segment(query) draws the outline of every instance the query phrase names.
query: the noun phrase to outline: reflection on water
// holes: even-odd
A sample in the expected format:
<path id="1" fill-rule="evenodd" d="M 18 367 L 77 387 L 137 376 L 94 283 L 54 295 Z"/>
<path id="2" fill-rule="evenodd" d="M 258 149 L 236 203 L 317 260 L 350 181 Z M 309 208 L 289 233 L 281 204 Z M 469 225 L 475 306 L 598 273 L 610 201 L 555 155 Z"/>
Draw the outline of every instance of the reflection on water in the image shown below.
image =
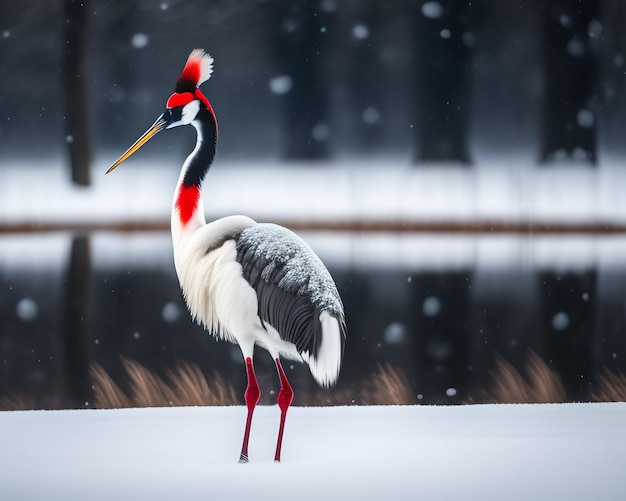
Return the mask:
<path id="1" fill-rule="evenodd" d="M 490 383 L 497 353 L 521 368 L 531 349 L 562 376 L 568 400 L 588 399 L 595 378 L 602 369 L 625 372 L 626 338 L 626 237 L 501 235 L 487 236 L 390 234 L 302 233 L 329 267 L 345 303 L 349 335 L 341 380 L 368 385 L 379 364 L 391 364 L 407 376 L 417 401 L 455 403 L 477 397 Z M 138 234 L 97 233 L 81 240 L 66 234 L 7 236 L 0 238 L 0 319 L 0 395 L 18 394 L 37 403 L 53 395 L 89 395 L 88 382 L 81 381 L 92 362 L 100 364 L 115 377 L 121 377 L 120 354 L 159 372 L 181 360 L 195 362 L 210 374 L 216 369 L 243 391 L 246 375 L 236 346 L 215 341 L 190 320 L 180 294 L 172 260 L 170 238 L 168 233 Z M 262 386 L 276 387 L 275 376 L 268 355 L 258 354 Z M 312 382 L 305 369 L 296 364 L 288 368 L 297 389 L 311 388 Z"/>

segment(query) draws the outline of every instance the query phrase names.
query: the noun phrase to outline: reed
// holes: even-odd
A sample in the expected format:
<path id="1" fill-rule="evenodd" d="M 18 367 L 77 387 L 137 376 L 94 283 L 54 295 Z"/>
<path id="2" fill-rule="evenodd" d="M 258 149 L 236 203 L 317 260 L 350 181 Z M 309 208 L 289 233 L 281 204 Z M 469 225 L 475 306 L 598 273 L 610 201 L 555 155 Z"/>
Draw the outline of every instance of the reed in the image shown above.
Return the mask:
<path id="1" fill-rule="evenodd" d="M 417 403 L 417 398 L 410 383 L 402 371 L 388 364 L 378 364 L 375 372 L 362 380 L 340 384 L 337 388 L 326 390 L 320 388 L 307 395 L 305 395 L 298 400 L 298 405 L 309 406 L 369 405 L 408 405 Z"/>
<path id="2" fill-rule="evenodd" d="M 125 374 L 128 390 L 124 391 L 119 385 L 115 383 L 102 367 L 97 365 L 92 367 L 91 374 L 94 393 L 94 407 L 101 408 L 150 407 L 185 406 L 204 406 L 235 405 L 239 403 L 234 387 L 226 382 L 222 376 L 216 373 L 208 380 L 197 365 L 185 362 L 180 362 L 172 369 L 165 371 L 165 378 L 161 377 L 143 366 L 139 362 L 122 358 L 122 362 Z"/>
<path id="3" fill-rule="evenodd" d="M 483 395 L 481 400 L 492 403 L 561 403 L 566 401 L 566 395 L 562 380 L 558 373 L 547 365 L 536 353 L 531 351 L 527 357 L 523 373 L 519 371 L 500 355 L 496 355 L 496 369 L 491 373 L 492 383 Z"/>
<path id="4" fill-rule="evenodd" d="M 165 371 L 166 378 L 162 378 L 136 361 L 122 358 L 127 390 L 118 385 L 101 366 L 96 365 L 92 367 L 91 372 L 94 395 L 94 408 L 156 407 L 171 406 L 204 406 L 237 405 L 242 402 L 234 388 L 220 374 L 214 374 L 209 382 L 197 365 L 185 362 L 178 363 L 175 368 Z M 387 364 L 378 366 L 376 372 L 362 381 L 345 384 L 341 387 L 328 390 L 318 389 L 308 393 L 304 391 L 297 393 L 296 405 L 309 406 L 365 405 L 404 405 L 416 403 L 416 399 L 409 383 L 401 371 Z"/>
<path id="5" fill-rule="evenodd" d="M 592 400 L 599 402 L 626 402 L 626 376 L 620 372 L 613 372 L 607 369 L 605 369 L 596 376 L 595 387 L 592 393 Z"/>
<path id="6" fill-rule="evenodd" d="M 242 405 L 243 397 L 236 392 L 235 387 L 216 372 L 208 378 L 195 363 L 180 362 L 160 375 L 136 361 L 122 357 L 123 379 L 117 382 L 99 365 L 92 366 L 91 375 L 94 399 L 88 406 L 99 408 Z M 463 403 L 558 403 L 567 401 L 561 377 L 534 352 L 529 352 L 521 371 L 517 369 L 500 355 L 496 355 L 495 368 L 491 373 L 491 383 L 484 389 L 478 390 L 478 398 L 468 398 Z M 361 379 L 350 381 L 341 380 L 336 388 L 324 389 L 311 385 L 311 389 L 296 388 L 295 405 L 306 406 L 375 405 L 412 405 L 418 402 L 413 386 L 403 371 L 389 364 L 378 364 L 375 371 Z M 0 397 L 0 410 L 59 409 L 75 407 L 60 393 L 50 392 L 43 395 L 5 395 Z M 620 372 L 612 372 L 606 369 L 597 374 L 588 401 L 605 402 L 626 402 L 626 376 Z"/>

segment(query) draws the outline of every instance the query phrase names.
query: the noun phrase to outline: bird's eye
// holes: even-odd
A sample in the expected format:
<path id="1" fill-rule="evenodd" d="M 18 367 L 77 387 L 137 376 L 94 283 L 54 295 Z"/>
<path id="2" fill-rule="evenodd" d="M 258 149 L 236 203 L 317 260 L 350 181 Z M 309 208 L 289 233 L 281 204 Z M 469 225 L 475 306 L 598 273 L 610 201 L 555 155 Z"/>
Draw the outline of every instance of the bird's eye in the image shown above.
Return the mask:
<path id="1" fill-rule="evenodd" d="M 170 114 L 171 120 L 175 122 L 181 121 L 183 108 L 181 107 L 176 107 L 169 110 Z"/>
<path id="2" fill-rule="evenodd" d="M 181 125 L 186 125 L 182 119 L 183 107 L 175 107 L 173 108 L 167 108 L 163 114 L 163 118 L 168 124 L 166 128 L 172 128 Z"/>

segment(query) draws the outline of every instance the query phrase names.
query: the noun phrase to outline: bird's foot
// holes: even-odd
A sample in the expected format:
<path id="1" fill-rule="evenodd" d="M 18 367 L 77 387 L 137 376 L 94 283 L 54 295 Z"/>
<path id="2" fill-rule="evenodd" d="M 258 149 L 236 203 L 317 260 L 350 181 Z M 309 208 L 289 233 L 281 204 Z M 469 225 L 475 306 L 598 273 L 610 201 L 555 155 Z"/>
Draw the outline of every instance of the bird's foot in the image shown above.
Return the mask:
<path id="1" fill-rule="evenodd" d="M 240 456 L 239 461 L 237 462 L 242 463 L 247 463 L 249 462 L 249 458 L 248 458 L 247 454 L 242 453 Z"/>

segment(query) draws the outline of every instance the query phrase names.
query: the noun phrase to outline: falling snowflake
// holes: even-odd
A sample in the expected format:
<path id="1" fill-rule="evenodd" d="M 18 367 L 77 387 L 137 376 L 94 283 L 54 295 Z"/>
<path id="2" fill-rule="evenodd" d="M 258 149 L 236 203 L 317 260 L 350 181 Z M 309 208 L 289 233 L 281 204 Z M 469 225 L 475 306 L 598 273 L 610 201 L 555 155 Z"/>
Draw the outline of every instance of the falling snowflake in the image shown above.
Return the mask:
<path id="1" fill-rule="evenodd" d="M 330 133 L 330 129 L 327 125 L 323 123 L 319 123 L 314 126 L 311 132 L 313 139 L 320 142 L 325 140 L 329 137 Z"/>
<path id="2" fill-rule="evenodd" d="M 552 322 L 552 327 L 556 330 L 561 331 L 567 328 L 570 322 L 569 317 L 565 312 L 559 312 L 554 315 Z"/>
<path id="3" fill-rule="evenodd" d="M 438 2 L 434 1 L 430 1 L 423 4 L 421 10 L 423 15 L 428 18 L 433 19 L 439 18 L 444 15 L 445 11 L 442 5 Z"/>
<path id="4" fill-rule="evenodd" d="M 38 315 L 38 306 L 36 302 L 31 298 L 25 297 L 18 302 L 16 308 L 16 314 L 21 320 L 25 322 L 29 322 L 35 319 Z"/>
<path id="5" fill-rule="evenodd" d="M 422 306 L 422 310 L 424 315 L 428 317 L 433 317 L 439 314 L 441 310 L 441 303 L 439 299 L 435 296 L 429 296 L 424 299 Z"/>
<path id="6" fill-rule="evenodd" d="M 161 313 L 163 320 L 169 323 L 174 323 L 180 318 L 181 314 L 181 310 L 179 306 L 173 302 L 169 302 L 164 305 Z"/>
<path id="7" fill-rule="evenodd" d="M 362 114 L 362 119 L 365 124 L 369 125 L 373 125 L 379 122 L 380 118 L 380 113 L 377 108 L 369 106 L 365 109 Z"/>
<path id="8" fill-rule="evenodd" d="M 591 110 L 582 108 L 584 109 L 579 110 L 577 114 L 577 122 L 580 127 L 589 128 L 593 127 L 595 123 L 595 119 L 594 114 Z"/>
<path id="9" fill-rule="evenodd" d="M 368 38 L 370 33 L 368 28 L 366 25 L 362 24 L 358 24 L 353 27 L 352 32 L 353 36 L 358 40 L 363 40 Z"/>
<path id="10" fill-rule="evenodd" d="M 293 83 L 292 78 L 288 75 L 280 75 L 270 79 L 268 84 L 271 92 L 277 95 L 283 95 L 288 93 L 292 89 Z"/>
<path id="11" fill-rule="evenodd" d="M 147 46 L 149 41 L 149 39 L 147 35 L 143 33 L 137 33 L 132 37 L 131 42 L 132 46 L 137 49 L 143 48 Z"/>

